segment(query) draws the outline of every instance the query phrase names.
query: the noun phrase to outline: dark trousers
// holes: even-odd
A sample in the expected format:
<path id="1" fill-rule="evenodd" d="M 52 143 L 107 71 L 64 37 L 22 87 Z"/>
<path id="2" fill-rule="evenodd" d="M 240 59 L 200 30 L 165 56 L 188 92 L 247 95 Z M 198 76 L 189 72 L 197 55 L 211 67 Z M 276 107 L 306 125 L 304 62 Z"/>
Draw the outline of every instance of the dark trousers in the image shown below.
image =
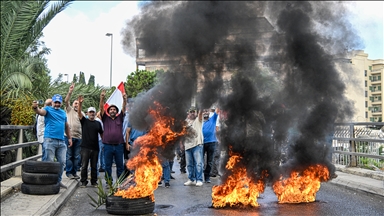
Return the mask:
<path id="1" fill-rule="evenodd" d="M 179 151 L 180 161 L 180 171 L 182 172 L 186 172 L 186 162 L 185 155 L 185 151 L 184 149 L 180 149 Z"/>
<path id="2" fill-rule="evenodd" d="M 212 166 L 211 171 L 211 175 L 217 175 L 215 176 L 219 175 L 218 169 L 220 158 L 220 153 L 221 155 L 220 149 L 218 144 L 217 142 L 214 153 Z"/>
<path id="3" fill-rule="evenodd" d="M 206 152 L 207 156 L 207 160 L 206 165 L 204 171 L 204 180 L 206 181 L 210 179 L 210 175 L 213 164 L 213 159 L 216 146 L 216 142 L 211 142 L 209 143 L 204 143 L 204 151 L 203 156 Z"/>
<path id="4" fill-rule="evenodd" d="M 97 183 L 97 168 L 99 151 L 95 150 L 93 150 L 82 147 L 81 150 L 82 167 L 81 170 L 81 178 L 80 180 L 83 184 L 83 182 L 87 182 L 88 174 L 88 168 L 89 162 L 90 160 L 91 172 L 91 184 L 93 184 Z"/>

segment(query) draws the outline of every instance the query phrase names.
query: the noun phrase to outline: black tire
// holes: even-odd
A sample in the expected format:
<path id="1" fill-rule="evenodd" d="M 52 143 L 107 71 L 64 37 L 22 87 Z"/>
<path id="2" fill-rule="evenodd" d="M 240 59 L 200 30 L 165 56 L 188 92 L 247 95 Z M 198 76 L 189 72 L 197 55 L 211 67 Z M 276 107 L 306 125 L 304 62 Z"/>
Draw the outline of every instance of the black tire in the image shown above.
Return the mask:
<path id="1" fill-rule="evenodd" d="M 155 207 L 155 202 L 152 201 L 149 197 L 133 199 L 126 199 L 119 196 L 109 196 L 106 200 L 106 209 L 109 214 L 122 215 L 139 215 L 148 214 L 153 212 Z"/>
<path id="2" fill-rule="evenodd" d="M 38 161 L 37 161 L 26 161 L 24 165 L 24 172 L 33 173 L 47 173 L 56 174 L 60 173 L 61 169 L 61 166 L 59 162 Z"/>
<path id="3" fill-rule="evenodd" d="M 22 177 L 22 179 L 23 183 L 35 185 L 44 185 L 55 184 L 58 182 L 58 178 L 59 178 L 58 174 L 44 173 L 33 173 L 23 172 Z"/>
<path id="4" fill-rule="evenodd" d="M 60 190 L 60 185 L 59 183 L 47 185 L 35 185 L 22 183 L 21 186 L 21 192 L 25 194 L 36 195 L 47 195 L 58 194 Z"/>

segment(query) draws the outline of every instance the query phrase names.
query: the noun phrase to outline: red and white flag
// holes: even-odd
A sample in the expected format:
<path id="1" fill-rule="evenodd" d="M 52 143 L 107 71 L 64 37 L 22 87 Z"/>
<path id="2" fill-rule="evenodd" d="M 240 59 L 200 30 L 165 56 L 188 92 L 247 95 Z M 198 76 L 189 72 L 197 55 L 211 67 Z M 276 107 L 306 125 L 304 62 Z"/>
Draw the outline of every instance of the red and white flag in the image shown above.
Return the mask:
<path id="1" fill-rule="evenodd" d="M 104 109 L 106 114 L 109 115 L 107 112 L 107 108 L 108 109 L 110 105 L 115 105 L 118 107 L 119 111 L 118 115 L 120 112 L 125 112 L 125 109 L 124 111 L 120 110 L 122 109 L 123 101 L 123 94 L 125 93 L 124 82 L 121 82 L 117 87 L 110 97 L 109 97 L 107 101 L 104 105 Z"/>

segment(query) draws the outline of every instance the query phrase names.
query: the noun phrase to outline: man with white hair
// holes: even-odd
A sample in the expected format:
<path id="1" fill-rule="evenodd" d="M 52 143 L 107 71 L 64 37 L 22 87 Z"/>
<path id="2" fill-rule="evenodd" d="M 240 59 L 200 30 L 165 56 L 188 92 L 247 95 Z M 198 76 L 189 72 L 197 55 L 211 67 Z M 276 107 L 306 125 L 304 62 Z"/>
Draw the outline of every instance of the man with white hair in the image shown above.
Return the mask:
<path id="1" fill-rule="evenodd" d="M 81 177 L 80 181 L 81 183 L 81 187 L 85 187 L 88 183 L 87 179 L 88 177 L 88 166 L 90 160 L 91 162 L 90 164 L 91 168 L 91 185 L 95 187 L 99 186 L 98 185 L 97 180 L 97 168 L 99 153 L 99 134 L 102 138 L 103 134 L 103 130 L 102 126 L 100 122 L 96 120 L 96 110 L 93 106 L 88 108 L 88 118 L 85 117 L 81 111 L 82 105 L 84 98 L 80 95 L 78 98 L 79 105 L 78 112 L 78 117 L 80 120 L 83 132 L 83 137 L 81 145 L 81 156 L 82 160 Z"/>

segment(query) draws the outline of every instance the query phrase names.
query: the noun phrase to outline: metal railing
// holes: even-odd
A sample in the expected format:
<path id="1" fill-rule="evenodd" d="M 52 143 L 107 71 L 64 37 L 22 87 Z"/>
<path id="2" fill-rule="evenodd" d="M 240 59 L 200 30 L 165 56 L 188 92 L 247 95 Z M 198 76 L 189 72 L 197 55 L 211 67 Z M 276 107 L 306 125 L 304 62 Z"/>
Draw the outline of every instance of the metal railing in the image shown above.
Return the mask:
<path id="1" fill-rule="evenodd" d="M 9 170 L 14 169 L 14 176 L 21 176 L 22 172 L 22 166 L 26 161 L 31 160 L 36 160 L 42 157 L 42 152 L 41 145 L 38 144 L 40 143 L 36 141 L 30 142 L 25 142 L 25 144 L 23 139 L 24 135 L 24 130 L 31 129 L 34 127 L 32 126 L 28 126 L 6 125 L 0 125 L 0 129 L 3 130 L 19 130 L 18 140 L 18 144 L 10 144 L 4 145 L 0 147 L 1 151 L 1 153 L 8 151 L 16 150 L 16 161 L 8 164 L 2 165 L 0 171 L 2 173 Z M 32 146 L 35 145 L 39 145 L 38 151 L 37 155 L 36 155 L 29 157 L 23 159 L 23 148 Z"/>
<path id="2" fill-rule="evenodd" d="M 332 163 L 354 167 L 359 167 L 380 169 L 384 169 L 384 133 L 380 130 L 384 125 L 382 122 L 361 122 L 359 123 L 339 123 L 335 124 L 335 130 L 332 143 L 333 150 L 332 159 Z"/>

